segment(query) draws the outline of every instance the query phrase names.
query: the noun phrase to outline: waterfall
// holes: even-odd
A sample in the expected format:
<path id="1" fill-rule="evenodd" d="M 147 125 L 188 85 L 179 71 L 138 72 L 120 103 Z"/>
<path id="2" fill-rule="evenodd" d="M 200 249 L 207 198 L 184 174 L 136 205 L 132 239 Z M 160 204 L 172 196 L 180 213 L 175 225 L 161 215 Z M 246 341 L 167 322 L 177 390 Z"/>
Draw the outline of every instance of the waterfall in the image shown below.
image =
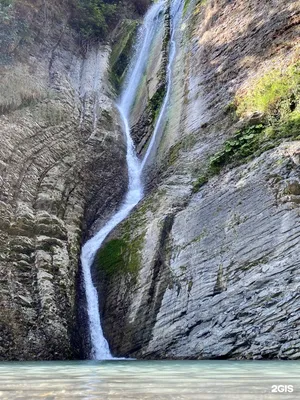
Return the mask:
<path id="1" fill-rule="evenodd" d="M 172 29 L 170 53 L 170 57 L 167 69 L 167 89 L 165 97 L 148 150 L 141 164 L 136 154 L 134 144 L 130 134 L 130 115 L 131 111 L 141 79 L 145 70 L 151 46 L 156 33 L 159 27 L 161 13 L 165 5 L 165 0 L 160 0 L 152 5 L 146 15 L 142 26 L 139 32 L 135 55 L 131 64 L 124 88 L 120 97 L 120 101 L 117 105 L 122 121 L 127 143 L 127 153 L 126 157 L 128 169 L 129 179 L 128 191 L 120 208 L 98 232 L 89 240 L 85 244 L 82 249 L 81 256 L 81 261 L 84 285 L 86 295 L 89 329 L 92 347 L 92 351 L 91 358 L 98 360 L 109 359 L 113 359 L 109 347 L 102 330 L 99 312 L 98 296 L 97 291 L 92 282 L 91 269 L 96 253 L 105 239 L 114 228 L 128 216 L 130 212 L 139 202 L 143 197 L 142 170 L 154 145 L 155 139 L 160 128 L 167 106 L 171 89 L 171 76 L 172 66 L 176 51 L 175 44 L 174 35 L 177 16 L 182 0 L 174 0 L 171 7 L 172 25 Z"/>
<path id="2" fill-rule="evenodd" d="M 176 28 L 180 20 L 183 7 L 183 0 L 173 0 L 171 3 L 170 13 L 171 17 L 171 32 L 169 52 L 169 58 L 167 68 L 166 92 L 156 124 L 149 144 L 141 165 L 142 171 L 149 160 L 151 155 L 155 151 L 154 146 L 159 142 L 158 137 L 162 130 L 164 125 L 166 115 L 166 111 L 168 106 L 169 101 L 172 87 L 172 76 L 173 64 L 176 54 L 176 42 L 175 38 L 176 32 Z"/>

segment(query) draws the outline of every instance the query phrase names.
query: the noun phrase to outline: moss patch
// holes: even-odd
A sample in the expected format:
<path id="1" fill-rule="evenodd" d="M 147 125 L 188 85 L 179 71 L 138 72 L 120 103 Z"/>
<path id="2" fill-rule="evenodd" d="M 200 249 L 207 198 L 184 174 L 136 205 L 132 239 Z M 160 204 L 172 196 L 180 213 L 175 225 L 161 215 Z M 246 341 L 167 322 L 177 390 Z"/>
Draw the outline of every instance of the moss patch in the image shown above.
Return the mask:
<path id="1" fill-rule="evenodd" d="M 173 165 L 175 163 L 179 156 L 182 145 L 181 142 L 179 142 L 171 147 L 169 152 L 168 159 L 168 163 L 169 165 Z"/>
<path id="2" fill-rule="evenodd" d="M 164 84 L 160 86 L 152 97 L 149 101 L 149 103 L 148 107 L 150 108 L 151 112 L 154 117 L 154 121 L 156 120 L 159 114 L 166 92 L 166 85 Z"/>
<path id="3" fill-rule="evenodd" d="M 300 84 L 300 63 L 296 63 L 296 64 L 289 66 L 286 70 L 274 69 L 258 79 L 253 85 L 252 89 L 243 95 L 237 96 L 236 100 L 237 108 L 237 114 L 242 115 L 252 113 L 257 111 L 266 114 L 272 115 L 275 113 L 280 113 L 284 100 L 291 108 L 295 107 L 295 101 L 297 97 L 299 100 Z"/>
<path id="4" fill-rule="evenodd" d="M 130 60 L 132 54 L 132 50 L 136 33 L 138 26 L 138 22 L 131 20 L 124 20 L 117 34 L 113 44 L 112 51 L 110 58 L 110 81 L 117 91 L 119 91 L 122 85 Z"/>
<path id="5" fill-rule="evenodd" d="M 186 12 L 190 3 L 190 0 L 185 0 L 184 3 L 183 14 L 184 16 Z"/>
<path id="6" fill-rule="evenodd" d="M 197 141 L 196 137 L 193 135 L 187 135 L 178 142 L 172 146 L 171 147 L 169 151 L 168 155 L 166 159 L 168 163 L 168 167 L 174 164 L 178 159 L 181 151 L 188 151 L 194 146 Z"/>
<path id="7" fill-rule="evenodd" d="M 200 175 L 198 179 L 193 183 L 193 192 L 195 193 L 199 191 L 202 186 L 208 182 L 208 176 L 206 175 Z"/>
<path id="8" fill-rule="evenodd" d="M 144 241 L 144 234 L 143 234 L 138 236 L 138 237 L 131 241 L 126 238 L 126 240 L 122 238 L 118 239 L 113 239 L 106 243 L 99 251 L 97 257 L 97 264 L 99 269 L 104 272 L 109 277 L 110 277 L 116 274 L 128 274 L 128 273 L 134 277 L 136 277 L 140 268 L 141 257 L 140 252 L 142 245 Z"/>
<path id="9" fill-rule="evenodd" d="M 96 264 L 99 271 L 104 272 L 107 277 L 111 277 L 117 275 L 129 275 L 134 281 L 137 277 L 141 266 L 142 256 L 142 251 L 145 240 L 146 230 L 146 223 L 148 219 L 147 212 L 154 212 L 159 205 L 165 195 L 165 191 L 161 190 L 160 192 L 157 192 L 155 196 L 150 195 L 142 202 L 139 205 L 126 220 L 121 223 L 118 228 L 118 238 L 111 239 L 103 245 L 98 252 L 96 259 Z"/>

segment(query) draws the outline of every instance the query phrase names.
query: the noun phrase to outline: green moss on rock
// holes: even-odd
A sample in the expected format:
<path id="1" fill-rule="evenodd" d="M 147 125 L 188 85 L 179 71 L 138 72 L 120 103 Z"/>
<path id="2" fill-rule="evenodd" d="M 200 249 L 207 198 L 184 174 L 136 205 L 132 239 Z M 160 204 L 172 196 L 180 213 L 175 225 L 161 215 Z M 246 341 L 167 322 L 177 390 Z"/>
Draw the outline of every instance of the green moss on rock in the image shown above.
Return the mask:
<path id="1" fill-rule="evenodd" d="M 282 108 L 283 102 L 287 102 L 293 108 L 297 97 L 299 100 L 300 88 L 300 64 L 299 62 L 289 66 L 286 70 L 274 69 L 259 78 L 248 92 L 243 95 L 236 98 L 237 108 L 237 112 L 240 116 L 248 113 L 259 112 L 266 114 L 280 113 L 280 108 Z"/>
<path id="2" fill-rule="evenodd" d="M 179 156 L 180 151 L 182 147 L 182 143 L 180 142 L 178 142 L 178 143 L 171 147 L 169 152 L 168 159 L 168 163 L 169 165 L 173 165 L 175 163 Z"/>
<path id="3" fill-rule="evenodd" d="M 117 271 L 123 270 L 125 264 L 124 255 L 125 249 L 126 251 L 127 246 L 125 241 L 120 239 L 113 239 L 104 245 L 104 247 L 99 251 L 98 256 L 98 265 L 101 270 L 105 271 L 105 273 L 109 275 L 113 275 Z"/>
<path id="4" fill-rule="evenodd" d="M 132 54 L 132 50 L 136 33 L 139 23 L 136 21 L 127 19 L 123 21 L 121 26 L 117 34 L 112 47 L 112 52 L 110 58 L 110 81 L 117 91 L 119 91 L 123 82 L 128 65 Z"/>
<path id="5" fill-rule="evenodd" d="M 151 111 L 155 121 L 158 116 L 166 93 L 166 85 L 164 84 L 160 86 L 152 97 L 149 101 L 149 107 Z"/>
<path id="6" fill-rule="evenodd" d="M 184 0 L 184 5 L 183 14 L 185 15 L 186 12 L 190 3 L 190 0 Z"/>
<path id="7" fill-rule="evenodd" d="M 195 193 L 199 191 L 202 186 L 208 182 L 208 178 L 207 175 L 202 175 L 194 182 L 193 187 L 193 192 Z"/>
<path id="8" fill-rule="evenodd" d="M 168 165 L 169 166 L 175 164 L 178 159 L 181 152 L 182 151 L 190 151 L 197 141 L 197 138 L 193 135 L 192 134 L 184 137 L 179 141 L 172 146 L 170 148 L 167 159 Z"/>
<path id="9" fill-rule="evenodd" d="M 132 240 L 122 238 L 113 239 L 107 242 L 99 251 L 97 257 L 97 262 L 98 268 L 102 271 L 109 277 L 110 277 L 116 274 L 129 274 L 136 277 L 140 268 L 141 258 L 140 252 L 142 245 L 144 241 L 144 234 L 141 234 L 136 238 Z"/>

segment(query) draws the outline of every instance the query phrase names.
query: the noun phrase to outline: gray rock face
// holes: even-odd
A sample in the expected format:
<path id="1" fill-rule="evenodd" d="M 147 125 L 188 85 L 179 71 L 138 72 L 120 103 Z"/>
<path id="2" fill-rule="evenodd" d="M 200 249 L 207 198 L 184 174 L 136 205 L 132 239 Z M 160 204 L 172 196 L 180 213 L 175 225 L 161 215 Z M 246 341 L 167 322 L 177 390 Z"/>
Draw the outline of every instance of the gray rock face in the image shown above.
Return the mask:
<path id="1" fill-rule="evenodd" d="M 207 168 L 209 157 L 222 148 L 224 141 L 245 123 L 231 117 L 228 108 L 236 95 L 252 86 L 254 78 L 278 65 L 289 62 L 295 57 L 294 46 L 299 42 L 295 2 L 291 1 L 260 5 L 259 1 L 219 2 L 190 2 L 177 38 L 178 48 L 167 124 L 156 157 L 156 183 L 151 185 L 152 190 L 127 221 L 114 232 L 111 238 L 131 243 L 124 251 L 138 262 L 138 269 L 129 272 L 126 263 L 113 274 L 106 274 L 100 258 L 98 265 L 101 277 L 99 282 L 104 330 L 114 355 L 142 358 L 299 358 L 299 320 L 298 311 L 300 304 L 298 271 L 299 265 L 299 155 L 300 141 L 284 142 L 241 166 L 229 166 L 213 177 L 195 194 L 192 190 L 192 184 Z M 286 52 L 286 42 L 290 47 Z"/>
<path id="2" fill-rule="evenodd" d="M 151 170 L 145 178 L 148 191 L 146 198 L 106 242 L 107 247 L 114 239 L 116 270 L 108 274 L 100 260 L 95 263 L 95 278 L 98 283 L 104 332 L 115 355 L 143 358 L 299 358 L 299 281 L 297 271 L 299 265 L 300 141 L 284 141 L 241 166 L 229 165 L 205 184 L 196 194 L 192 186 L 206 169 L 210 158 L 245 121 L 237 121 L 229 111 L 235 97 L 253 85 L 253 79 L 269 71 L 275 66 L 287 65 L 297 58 L 299 39 L 299 9 L 294 0 L 265 2 L 257 0 L 229 2 L 225 0 L 205 1 L 190 0 L 187 4 L 182 23 L 176 37 L 178 45 L 170 103 L 166 123 Z M 34 7 L 22 4 L 32 34 L 29 38 L 12 35 L 7 28 L 2 35 L 0 106 L 0 283 L 0 360 L 63 359 L 79 356 L 71 337 L 75 333 L 76 281 L 81 241 L 101 226 L 118 205 L 127 186 L 124 139 L 114 107 L 108 77 L 109 46 L 94 46 L 82 52 L 68 27 L 66 4 L 53 3 L 36 2 Z M 133 110 L 132 122 L 133 134 L 140 154 L 144 152 L 161 100 L 157 90 L 164 86 L 168 22 L 167 15 L 151 52 L 150 61 Z"/>
<path id="3" fill-rule="evenodd" d="M 144 358 L 270 358 L 274 357 L 299 358 L 299 322 L 297 311 L 300 305 L 298 270 L 299 264 L 299 164 L 294 164 L 290 156 L 299 150 L 300 142 L 293 142 L 266 153 L 247 165 L 235 169 L 212 181 L 180 211 L 170 203 L 171 191 L 151 200 L 152 208 L 134 229 L 136 236 L 147 225 L 144 242 L 141 251 L 141 265 L 137 283 L 129 285 L 128 278 L 118 276 L 108 284 L 104 296 L 106 303 L 103 314 L 106 331 L 116 354 L 125 354 Z"/>
<path id="4" fill-rule="evenodd" d="M 166 357 L 201 358 L 229 357 L 246 358 L 276 357 L 293 358 L 299 357 L 299 322 L 297 313 L 300 303 L 298 270 L 299 266 L 299 194 L 294 198 L 286 195 L 292 185 L 299 183 L 299 166 L 294 165 L 284 154 L 289 144 L 273 152 L 265 154 L 245 167 L 238 168 L 206 186 L 204 190 L 193 198 L 187 207 L 176 215 L 169 237 L 170 255 L 167 261 L 172 279 L 164 293 L 149 343 L 142 352 L 143 356 L 161 355 L 162 348 Z"/>
<path id="5" fill-rule="evenodd" d="M 107 217 L 119 202 L 127 186 L 127 177 L 124 139 L 113 103 L 113 98 L 108 81 L 108 62 L 110 50 L 108 46 L 93 47 L 83 56 L 75 39 L 66 24 L 68 10 L 54 2 L 53 9 L 47 11 L 47 20 L 44 25 L 41 20 L 44 13 L 34 14 L 31 21 L 31 32 L 38 32 L 39 39 L 33 38 L 29 44 L 19 45 L 12 57 L 9 65 L 1 58 L 1 106 L 0 127 L 1 131 L 0 148 L 0 275 L 1 287 L 0 310 L 1 331 L 0 336 L 0 359 L 65 359 L 77 356 L 77 349 L 73 347 L 71 341 L 75 326 L 75 300 L 79 253 L 82 236 L 95 228 L 94 222 Z M 58 7 L 56 18 L 50 13 Z"/>

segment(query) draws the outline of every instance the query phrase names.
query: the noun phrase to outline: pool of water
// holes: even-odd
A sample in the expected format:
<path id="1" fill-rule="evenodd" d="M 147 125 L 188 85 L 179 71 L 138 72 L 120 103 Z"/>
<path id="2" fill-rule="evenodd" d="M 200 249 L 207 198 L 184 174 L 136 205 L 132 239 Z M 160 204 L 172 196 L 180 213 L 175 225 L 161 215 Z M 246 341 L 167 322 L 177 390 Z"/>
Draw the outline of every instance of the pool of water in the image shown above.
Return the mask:
<path id="1" fill-rule="evenodd" d="M 0 363 L 0 399 L 88 399 L 107 400 L 124 399 L 165 400 L 169 399 L 222 400 L 235 400 L 300 399 L 300 362 L 265 361 L 140 361 L 107 361 L 103 362 L 14 362 Z"/>

